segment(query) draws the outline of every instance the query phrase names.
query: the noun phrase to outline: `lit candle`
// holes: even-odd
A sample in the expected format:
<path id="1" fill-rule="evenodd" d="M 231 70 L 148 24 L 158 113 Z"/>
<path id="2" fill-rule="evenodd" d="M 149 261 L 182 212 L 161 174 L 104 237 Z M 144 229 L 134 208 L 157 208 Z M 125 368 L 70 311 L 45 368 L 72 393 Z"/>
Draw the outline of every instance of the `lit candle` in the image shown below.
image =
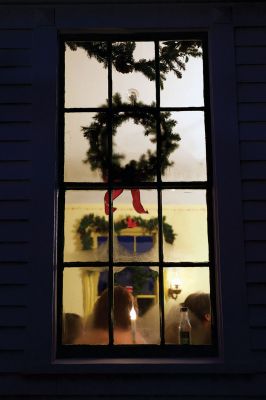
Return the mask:
<path id="1" fill-rule="evenodd" d="M 132 342 L 132 343 L 136 343 L 136 316 L 137 318 L 136 312 L 133 305 L 132 304 L 132 308 L 130 312 L 131 326 Z"/>

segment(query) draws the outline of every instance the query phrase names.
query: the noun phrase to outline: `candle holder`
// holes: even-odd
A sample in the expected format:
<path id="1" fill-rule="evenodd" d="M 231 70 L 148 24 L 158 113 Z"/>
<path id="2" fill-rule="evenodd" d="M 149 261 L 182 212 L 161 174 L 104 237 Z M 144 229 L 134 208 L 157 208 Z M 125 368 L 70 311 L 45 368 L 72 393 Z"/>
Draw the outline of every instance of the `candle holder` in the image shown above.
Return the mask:
<path id="1" fill-rule="evenodd" d="M 179 284 L 173 284 L 175 285 L 171 285 L 171 286 L 168 290 L 168 297 L 172 298 L 172 299 L 176 300 L 178 296 L 181 292 L 181 290 L 178 285 Z"/>

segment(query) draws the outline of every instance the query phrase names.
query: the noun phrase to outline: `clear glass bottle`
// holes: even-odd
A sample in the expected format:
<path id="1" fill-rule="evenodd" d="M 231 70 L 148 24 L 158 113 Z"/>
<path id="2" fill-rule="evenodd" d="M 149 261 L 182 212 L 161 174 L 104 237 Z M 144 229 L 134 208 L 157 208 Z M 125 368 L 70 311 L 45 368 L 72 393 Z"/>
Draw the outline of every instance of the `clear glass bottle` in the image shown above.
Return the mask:
<path id="1" fill-rule="evenodd" d="M 179 333 L 179 344 L 182 345 L 187 345 L 191 344 L 191 326 L 188 315 L 188 308 L 186 307 L 181 307 L 180 310 L 180 314 Z"/>

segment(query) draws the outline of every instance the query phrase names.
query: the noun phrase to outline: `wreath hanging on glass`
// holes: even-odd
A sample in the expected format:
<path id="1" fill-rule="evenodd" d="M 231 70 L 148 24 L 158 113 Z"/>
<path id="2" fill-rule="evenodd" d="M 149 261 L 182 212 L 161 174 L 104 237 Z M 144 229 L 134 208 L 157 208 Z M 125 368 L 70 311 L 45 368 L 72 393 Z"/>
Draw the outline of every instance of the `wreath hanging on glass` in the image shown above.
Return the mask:
<path id="1" fill-rule="evenodd" d="M 148 106 L 139 101 L 133 93 L 129 98 L 129 103 L 122 102 L 120 93 L 114 93 L 112 100 L 112 134 L 114 139 L 119 127 L 124 123 L 131 120 L 137 125 L 142 125 L 144 129 L 143 134 L 148 137 L 154 145 L 157 140 L 157 120 L 155 112 L 155 103 Z M 89 140 L 89 147 L 84 162 L 90 164 L 92 171 L 100 170 L 103 181 L 107 181 L 109 164 L 108 138 L 109 124 L 109 116 L 107 112 L 99 112 L 93 117 L 93 121 L 88 127 L 82 127 L 83 136 Z M 156 151 L 149 150 L 140 156 L 138 160 L 132 160 L 122 166 L 125 155 L 117 153 L 113 147 L 112 162 L 112 177 L 114 182 L 126 182 L 135 184 L 141 182 L 153 182 L 157 175 L 158 164 Z M 200 41 L 165 41 L 160 43 L 159 52 L 160 86 L 162 90 L 168 72 L 173 71 L 177 78 L 182 78 L 182 74 L 190 57 L 198 57 L 202 55 Z M 125 74 L 136 72 L 140 72 L 151 81 L 156 80 L 156 69 L 155 60 L 145 59 L 135 60 L 133 55 L 137 43 L 131 40 L 126 42 L 112 42 L 112 64 L 116 71 Z M 169 161 L 171 154 L 179 147 L 180 135 L 174 131 L 177 121 L 171 118 L 171 113 L 163 110 L 160 114 L 160 162 L 161 172 L 163 176 L 167 168 L 172 166 L 173 162 Z M 74 51 L 79 47 L 84 49 L 89 57 L 93 57 L 107 69 L 109 56 L 108 46 L 107 42 L 66 42 L 70 49 Z M 140 202 L 140 194 L 138 189 L 131 189 L 133 206 L 138 213 L 147 213 Z M 109 214 L 109 195 L 107 191 L 104 200 L 106 214 Z M 123 192 L 123 188 L 112 191 L 112 201 Z M 108 109 L 108 102 L 100 107 Z"/>

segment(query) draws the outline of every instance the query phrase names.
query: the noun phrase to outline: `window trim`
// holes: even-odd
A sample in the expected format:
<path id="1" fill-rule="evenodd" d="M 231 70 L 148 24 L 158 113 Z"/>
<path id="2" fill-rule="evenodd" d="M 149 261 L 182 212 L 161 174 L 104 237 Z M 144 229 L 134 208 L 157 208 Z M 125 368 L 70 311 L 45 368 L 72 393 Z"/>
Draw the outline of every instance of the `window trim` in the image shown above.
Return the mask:
<path id="1" fill-rule="evenodd" d="M 176 373 L 206 373 L 210 374 L 223 373 L 251 373 L 258 370 L 258 366 L 251 354 L 249 343 L 249 328 L 246 314 L 247 310 L 247 291 L 245 278 L 239 155 L 238 136 L 235 59 L 234 54 L 234 36 L 233 25 L 227 13 L 217 15 L 208 6 L 203 13 L 203 7 L 188 8 L 182 7 L 181 13 L 167 10 L 164 4 L 165 16 L 160 22 L 149 14 L 148 26 L 153 26 L 162 31 L 167 30 L 165 22 L 167 14 L 167 27 L 172 20 L 172 25 L 191 30 L 196 25 L 209 34 L 210 95 L 212 118 L 212 133 L 214 168 L 214 214 L 215 242 L 219 280 L 217 292 L 220 356 L 216 358 L 195 360 L 173 359 L 82 360 L 78 359 L 64 360 L 56 358 L 54 337 L 55 329 L 52 323 L 55 315 L 54 298 L 56 293 L 55 262 L 56 256 L 55 251 L 56 235 L 50 233 L 56 231 L 56 209 L 57 199 L 56 176 L 57 162 L 46 163 L 47 159 L 56 160 L 57 134 L 57 76 L 58 52 L 57 48 L 58 28 L 52 24 L 36 27 L 34 33 L 34 77 L 33 96 L 34 110 L 33 131 L 38 133 L 34 140 L 33 168 L 32 184 L 34 185 L 32 215 L 32 261 L 30 266 L 29 296 L 31 300 L 28 308 L 30 320 L 36 323 L 29 324 L 23 369 L 25 373 L 35 374 L 42 373 L 102 373 L 106 374 L 155 373 L 163 374 Z M 93 5 L 85 9 L 77 11 L 74 18 L 59 12 L 56 24 L 62 32 L 87 26 Z M 217 143 L 216 136 L 221 140 L 223 133 L 227 142 L 226 155 L 226 170 L 223 171 L 225 153 Z M 226 211 L 227 195 L 230 191 L 230 210 L 235 213 L 233 230 L 230 225 L 231 219 Z M 227 315 L 232 312 L 232 297 L 239 312 L 234 314 L 234 319 Z M 122 21 L 121 16 L 128 18 L 128 10 L 121 10 L 116 18 Z M 232 336 L 230 328 L 230 322 L 238 335 Z M 226 285 L 234 280 L 234 289 Z M 218 244 L 219 236 L 226 239 Z M 42 257 L 40 258 L 40 243 L 42 243 Z M 235 244 L 233 254 L 231 240 Z M 43 290 L 38 290 L 41 281 Z M 226 98 L 226 103 L 222 104 L 222 98 Z M 234 297 L 236 288 L 239 296 Z M 230 260 L 231 253 L 235 257 Z M 142 10 L 145 15 L 145 5 Z M 46 69 L 41 68 L 45 63 Z M 180 10 L 177 5 L 175 11 Z M 45 106 L 46 113 L 42 113 Z M 40 213 L 39 209 L 46 210 Z M 42 228 L 40 237 L 40 224 Z M 138 26 L 142 26 L 141 20 Z M 228 76 L 232 79 L 230 83 Z M 225 119 L 229 113 L 230 117 Z"/>

